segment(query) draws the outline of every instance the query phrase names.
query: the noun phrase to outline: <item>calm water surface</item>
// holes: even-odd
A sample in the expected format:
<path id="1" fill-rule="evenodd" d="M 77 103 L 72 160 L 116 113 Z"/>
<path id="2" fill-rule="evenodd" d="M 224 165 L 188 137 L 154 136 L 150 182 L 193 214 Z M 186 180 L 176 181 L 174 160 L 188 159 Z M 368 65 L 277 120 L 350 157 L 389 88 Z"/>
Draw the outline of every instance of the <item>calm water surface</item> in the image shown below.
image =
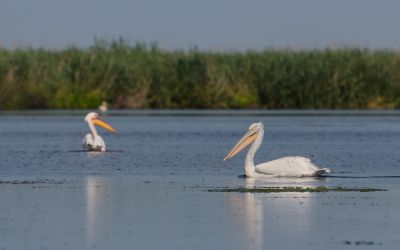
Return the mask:
<path id="1" fill-rule="evenodd" d="M 82 150 L 81 143 L 88 129 L 83 120 L 83 115 L 59 112 L 50 114 L 40 113 L 0 114 L 0 229 L 0 249 L 276 249 L 355 249 L 367 247 L 371 249 L 400 249 L 398 233 L 400 229 L 400 178 L 400 116 L 396 113 L 367 113 L 359 116 L 349 113 L 329 115 L 286 113 L 274 114 L 228 115 L 213 113 L 205 116 L 190 112 L 179 115 L 158 113 L 154 115 L 114 113 L 104 118 L 120 131 L 117 136 L 100 130 L 110 152 L 103 153 L 89 153 Z M 250 123 L 261 121 L 265 124 L 264 143 L 256 155 L 256 163 L 290 155 L 299 155 L 312 158 L 318 165 L 331 168 L 334 172 L 325 178 L 251 180 L 237 177 L 243 173 L 244 152 L 226 163 L 221 160 L 247 129 Z M 386 188 L 387 192 L 365 193 L 291 193 L 269 194 L 207 193 L 208 188 L 248 186 L 290 186 L 334 186 Z"/>

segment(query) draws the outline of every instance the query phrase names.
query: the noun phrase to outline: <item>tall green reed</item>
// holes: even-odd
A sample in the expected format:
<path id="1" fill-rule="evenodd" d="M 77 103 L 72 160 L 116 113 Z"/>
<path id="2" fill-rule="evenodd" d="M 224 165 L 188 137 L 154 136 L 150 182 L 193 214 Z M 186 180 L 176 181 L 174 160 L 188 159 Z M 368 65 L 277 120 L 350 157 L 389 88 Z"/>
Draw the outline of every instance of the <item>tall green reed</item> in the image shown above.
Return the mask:
<path id="1" fill-rule="evenodd" d="M 353 48 L 346 49 L 306 50 L 274 50 L 239 52 L 205 52 L 194 49 L 187 51 L 164 51 L 155 44 L 148 44 L 139 43 L 132 45 L 122 40 L 109 42 L 98 40 L 88 50 L 71 47 L 63 50 L 25 49 L 6 50 L 0 48 L 0 109 L 58 108 L 62 109 L 81 108 L 96 108 L 104 99 L 115 108 L 257 108 L 284 109 L 319 109 L 400 108 L 400 52 L 385 50 L 372 50 Z"/>

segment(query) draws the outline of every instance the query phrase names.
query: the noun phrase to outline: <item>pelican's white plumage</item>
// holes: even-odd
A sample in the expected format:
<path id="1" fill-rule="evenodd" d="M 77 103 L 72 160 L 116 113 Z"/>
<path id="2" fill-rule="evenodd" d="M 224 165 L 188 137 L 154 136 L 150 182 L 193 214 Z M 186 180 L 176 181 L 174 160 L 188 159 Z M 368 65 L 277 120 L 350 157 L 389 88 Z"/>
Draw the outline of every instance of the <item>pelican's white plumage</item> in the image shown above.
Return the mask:
<path id="1" fill-rule="evenodd" d="M 263 124 L 260 122 L 251 124 L 248 131 L 239 141 L 227 155 L 224 160 L 231 158 L 243 149 L 248 145 L 251 144 L 251 145 L 246 156 L 245 165 L 245 175 L 248 177 L 310 177 L 319 176 L 323 174 L 332 172 L 326 168 L 320 168 L 316 165 L 308 158 L 297 156 L 292 156 L 280 158 L 275 160 L 260 164 L 254 166 L 254 155 L 261 145 L 264 133 L 264 129 Z"/>
<path id="2" fill-rule="evenodd" d="M 99 110 L 104 113 L 106 113 L 108 110 L 108 103 L 105 101 L 103 101 L 99 107 Z"/>
<path id="3" fill-rule="evenodd" d="M 281 177 L 295 177 L 318 176 L 322 174 L 330 173 L 330 170 L 326 168 L 320 168 L 316 165 L 308 158 L 303 157 L 299 156 L 288 156 L 264 163 L 255 166 L 255 172 L 265 175 Z"/>
<path id="4" fill-rule="evenodd" d="M 99 119 L 99 115 L 95 112 L 91 112 L 86 115 L 86 116 L 84 120 L 88 123 L 91 133 L 88 133 L 85 137 L 83 141 L 83 147 L 89 150 L 90 151 L 98 151 L 105 152 L 106 150 L 106 145 L 104 141 L 100 135 L 98 133 L 94 125 L 97 125 L 102 127 L 114 133 L 117 131 L 112 127 L 112 126 L 105 122 Z"/>
<path id="5" fill-rule="evenodd" d="M 88 149 L 90 151 L 98 151 L 105 152 L 106 150 L 106 146 L 104 141 L 100 135 L 95 136 L 95 137 L 90 133 L 88 133 L 85 137 L 83 141 L 83 147 Z"/>

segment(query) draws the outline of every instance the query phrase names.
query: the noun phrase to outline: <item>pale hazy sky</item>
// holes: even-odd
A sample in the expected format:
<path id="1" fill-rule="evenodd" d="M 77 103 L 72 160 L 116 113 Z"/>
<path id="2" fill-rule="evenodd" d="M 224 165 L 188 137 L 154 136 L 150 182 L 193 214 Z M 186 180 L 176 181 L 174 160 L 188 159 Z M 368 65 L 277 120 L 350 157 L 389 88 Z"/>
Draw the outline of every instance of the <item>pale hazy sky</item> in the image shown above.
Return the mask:
<path id="1" fill-rule="evenodd" d="M 232 50 L 259 49 L 272 47 L 279 48 L 291 47 L 296 49 L 300 48 L 358 46 L 374 48 L 400 48 L 400 1 L 396 0 L 112 0 L 0 0 L 0 46 L 11 48 L 18 46 L 27 46 L 51 48 L 61 48 L 71 45 L 85 47 L 92 44 L 95 37 L 109 39 L 122 37 L 132 41 L 152 42 L 157 41 L 162 48 L 171 49 L 185 49 L 195 46 L 201 49 L 224 50 Z"/>

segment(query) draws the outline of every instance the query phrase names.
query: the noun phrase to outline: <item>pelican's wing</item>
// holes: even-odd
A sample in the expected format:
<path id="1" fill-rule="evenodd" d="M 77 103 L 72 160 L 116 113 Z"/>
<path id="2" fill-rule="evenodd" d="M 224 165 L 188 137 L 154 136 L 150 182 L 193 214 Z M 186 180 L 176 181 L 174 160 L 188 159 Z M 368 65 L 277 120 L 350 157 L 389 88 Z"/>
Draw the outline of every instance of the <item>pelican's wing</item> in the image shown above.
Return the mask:
<path id="1" fill-rule="evenodd" d="M 104 141 L 101 136 L 97 135 L 94 140 L 94 144 L 93 145 L 96 150 L 103 151 L 103 152 L 106 151 L 106 146 Z"/>
<path id="2" fill-rule="evenodd" d="M 314 176 L 318 176 L 325 173 L 330 173 L 330 170 L 326 168 L 320 168 L 316 165 L 308 158 L 297 156 L 295 157 L 285 157 L 281 158 L 265 163 L 257 165 L 255 169 L 257 173 L 274 176 L 285 177 L 293 177 Z"/>
<path id="3" fill-rule="evenodd" d="M 93 137 L 90 133 L 88 134 L 84 137 L 83 143 L 83 147 L 86 148 L 90 148 L 88 147 L 93 145 Z"/>

